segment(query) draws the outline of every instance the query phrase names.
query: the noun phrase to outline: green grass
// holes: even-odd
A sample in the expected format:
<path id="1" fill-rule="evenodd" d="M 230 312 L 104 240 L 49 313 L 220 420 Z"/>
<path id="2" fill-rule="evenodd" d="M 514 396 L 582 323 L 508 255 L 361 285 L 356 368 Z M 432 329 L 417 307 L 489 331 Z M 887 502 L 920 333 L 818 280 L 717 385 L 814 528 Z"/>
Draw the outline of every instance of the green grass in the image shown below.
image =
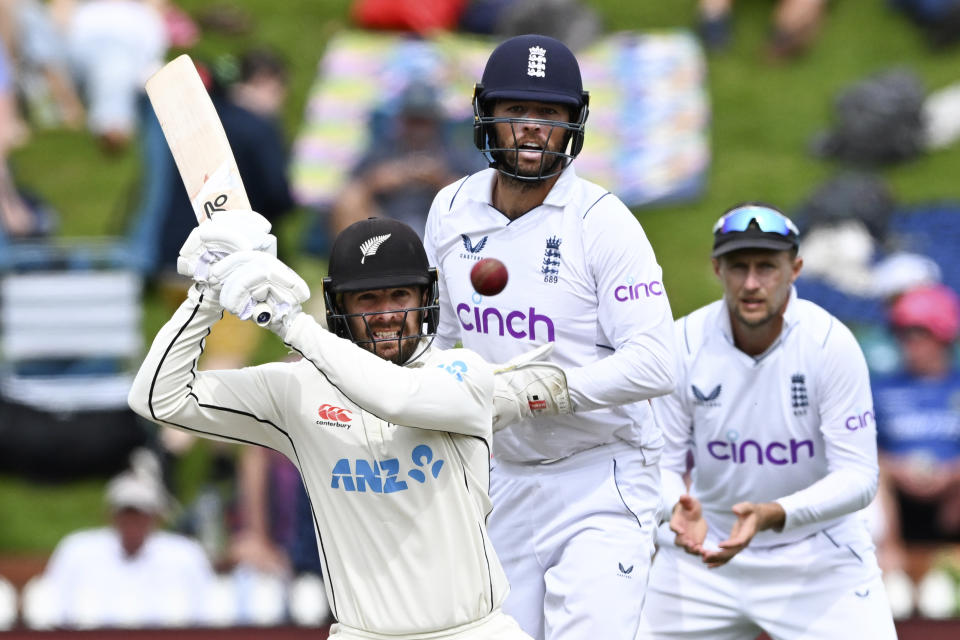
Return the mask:
<path id="1" fill-rule="evenodd" d="M 761 53 L 773 4 L 768 0 L 737 0 L 735 10 L 735 39 L 732 49 L 709 59 L 708 80 L 712 105 L 712 162 L 706 191 L 698 202 L 637 211 L 659 257 L 675 314 L 684 314 L 716 297 L 719 292 L 707 260 L 712 223 L 728 205 L 747 199 L 764 199 L 790 210 L 840 168 L 810 157 L 805 150 L 811 135 L 828 126 L 835 93 L 868 74 L 902 64 L 918 72 L 930 91 L 956 81 L 960 50 L 933 55 L 925 46 L 917 30 L 877 0 L 832 1 L 823 32 L 810 55 L 794 63 L 774 66 L 762 62 Z M 84 133 L 37 132 L 31 144 L 13 155 L 12 162 L 20 181 L 46 197 L 61 214 L 62 233 L 71 237 L 120 232 L 136 188 L 138 160 L 134 151 L 115 158 L 105 158 Z M 292 66 L 292 92 L 283 116 L 287 130 L 293 136 L 301 119 L 305 97 L 330 34 L 348 21 L 349 0 L 246 0 L 236 3 L 254 18 L 255 30 L 250 37 L 207 36 L 193 52 L 202 57 L 241 50 L 250 43 L 263 43 L 281 50 Z M 65 532 L 102 521 L 101 484 L 88 482 L 62 487 L 38 487 L 16 479 L 1 479 L 0 486 L 0 551 L 47 551 Z M 954 166 L 960 166 L 960 146 L 882 172 L 901 203 L 956 197 Z M 621 0 L 592 0 L 610 30 L 680 28 L 693 24 L 694 2 L 625 2 Z M 307 219 L 302 210 L 279 229 L 282 244 L 296 247 Z M 164 318 L 160 305 L 149 299 L 145 332 L 151 336 Z M 304 259 L 297 264 L 313 281 L 322 274 L 322 263 Z M 194 14 L 210 4 L 204 0 L 179 0 L 178 4 Z M 257 354 L 260 359 L 274 358 L 281 352 L 275 340 Z M 184 480 L 186 491 L 202 472 L 196 461 Z"/>

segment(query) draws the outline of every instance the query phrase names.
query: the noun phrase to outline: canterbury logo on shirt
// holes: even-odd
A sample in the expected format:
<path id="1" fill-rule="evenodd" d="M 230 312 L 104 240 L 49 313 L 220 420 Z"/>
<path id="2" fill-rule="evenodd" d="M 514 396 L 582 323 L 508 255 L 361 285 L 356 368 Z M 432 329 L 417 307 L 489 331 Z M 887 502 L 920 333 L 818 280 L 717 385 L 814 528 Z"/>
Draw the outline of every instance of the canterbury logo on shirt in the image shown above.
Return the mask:
<path id="1" fill-rule="evenodd" d="M 352 418 L 352 411 L 328 404 L 323 404 L 318 409 L 318 415 L 321 419 L 317 421 L 317 424 L 325 424 L 333 426 L 344 427 L 349 428 L 349 425 L 343 424 L 351 422 Z"/>
<path id="2" fill-rule="evenodd" d="M 405 475 L 401 476 L 400 461 L 395 458 L 373 461 L 361 458 L 353 460 L 342 458 L 336 462 L 332 471 L 331 489 L 341 489 L 347 492 L 363 493 L 367 492 L 387 494 L 409 489 L 408 479 L 424 485 L 430 476 L 437 480 L 445 463 L 442 459 L 434 459 L 434 454 L 431 448 L 423 443 L 414 447 L 411 453 L 411 460 L 414 466 L 406 471 Z"/>

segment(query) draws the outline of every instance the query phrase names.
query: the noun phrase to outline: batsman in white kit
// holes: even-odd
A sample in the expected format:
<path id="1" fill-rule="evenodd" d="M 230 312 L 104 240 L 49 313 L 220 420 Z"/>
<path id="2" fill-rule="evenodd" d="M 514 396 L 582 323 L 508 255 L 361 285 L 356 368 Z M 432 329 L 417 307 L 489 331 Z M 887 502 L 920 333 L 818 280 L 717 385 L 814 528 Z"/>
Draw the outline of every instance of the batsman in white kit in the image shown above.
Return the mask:
<path id="1" fill-rule="evenodd" d="M 532 637 L 556 640 L 632 640 L 638 625 L 660 513 L 658 461 L 663 444 L 647 399 L 672 391 L 675 365 L 671 311 L 653 250 L 636 218 L 614 194 L 577 176 L 571 163 L 582 147 L 589 104 L 575 56 L 563 43 L 542 35 L 523 35 L 506 40 L 491 53 L 474 97 L 475 142 L 491 165 L 442 189 L 433 201 L 425 232 L 426 253 L 440 271 L 441 316 L 436 343 L 446 349 L 461 342 L 491 362 L 505 361 L 536 345 L 555 344 L 550 361 L 565 369 L 570 404 L 528 393 L 529 404 L 537 415 L 496 432 L 491 487 L 494 508 L 488 525 L 512 588 L 504 608 Z M 471 288 L 469 274 L 474 263 L 489 256 L 500 259 L 510 272 L 507 286 L 498 295 L 483 297 Z M 564 414 L 552 417 L 538 413 L 538 406 L 559 407 Z"/>
<path id="2" fill-rule="evenodd" d="M 223 211 L 194 230 L 182 249 L 177 269 L 196 280 L 186 300 L 157 335 L 128 396 L 132 408 L 149 419 L 206 437 L 265 446 L 283 453 L 298 467 L 310 498 L 329 603 L 336 623 L 331 638 L 530 640 L 513 619 L 500 611 L 509 586 L 487 534 L 489 465 L 493 418 L 508 422 L 529 413 L 523 392 L 538 388 L 539 370 L 562 387 L 562 376 L 554 366 L 523 362 L 540 354 L 527 354 L 499 371 L 467 349 L 442 350 L 431 347 L 438 316 L 436 271 L 430 267 L 416 231 L 397 221 L 373 218 L 350 225 L 335 241 L 324 286 L 328 331 L 300 308 L 310 293 L 302 278 L 277 259 L 269 223 L 255 212 Z M 226 310 L 243 318 L 265 304 L 269 309 L 269 326 L 302 359 L 235 370 L 197 371 L 206 335 Z"/>
<path id="3" fill-rule="evenodd" d="M 793 285 L 802 268 L 796 225 L 775 208 L 761 203 L 747 203 L 728 210 L 714 226 L 713 268 L 723 287 L 723 298 L 676 321 L 676 337 L 681 364 L 676 391 L 653 401 L 654 412 L 668 442 L 661 461 L 665 507 L 673 510 L 653 564 L 639 639 L 754 639 L 762 629 L 773 639 L 885 639 L 897 637 L 870 535 L 858 511 L 870 503 L 877 489 L 878 471 L 875 422 L 866 361 L 852 333 L 831 314 L 798 296 Z M 691 454 L 690 487 L 683 480 Z"/>

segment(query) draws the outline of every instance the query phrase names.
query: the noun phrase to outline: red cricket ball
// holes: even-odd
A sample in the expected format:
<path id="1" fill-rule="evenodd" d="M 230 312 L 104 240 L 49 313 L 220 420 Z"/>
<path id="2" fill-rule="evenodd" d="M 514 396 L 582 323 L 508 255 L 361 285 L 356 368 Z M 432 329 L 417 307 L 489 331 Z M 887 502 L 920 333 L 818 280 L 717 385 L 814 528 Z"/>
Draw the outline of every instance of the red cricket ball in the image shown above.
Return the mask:
<path id="1" fill-rule="evenodd" d="M 504 264 L 499 260 L 495 258 L 485 258 L 476 263 L 472 268 L 470 274 L 470 278 L 474 289 L 480 294 L 486 296 L 491 296 L 499 294 L 507 284 L 508 278 L 508 273 Z"/>

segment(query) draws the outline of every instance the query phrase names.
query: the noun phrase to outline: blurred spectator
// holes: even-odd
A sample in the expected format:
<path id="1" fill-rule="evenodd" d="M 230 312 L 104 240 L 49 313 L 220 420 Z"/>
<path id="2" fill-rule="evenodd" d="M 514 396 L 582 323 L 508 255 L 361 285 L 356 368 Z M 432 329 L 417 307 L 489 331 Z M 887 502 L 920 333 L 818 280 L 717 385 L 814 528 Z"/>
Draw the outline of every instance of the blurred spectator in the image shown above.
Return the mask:
<path id="1" fill-rule="evenodd" d="M 773 60 L 782 60 L 796 57 L 804 53 L 809 49 L 819 32 L 826 6 L 827 0 L 779 0 L 774 10 L 772 29 L 766 48 L 766 55 Z M 733 23 L 732 12 L 733 0 L 698 0 L 698 28 L 703 42 L 707 49 L 717 51 L 726 48 L 732 40 Z"/>
<path id="2" fill-rule="evenodd" d="M 50 609 L 48 619 L 56 626 L 70 627 L 163 626 L 196 625 L 205 621 L 205 601 L 215 576 L 201 546 L 194 539 L 157 529 L 170 505 L 159 476 L 159 469 L 150 454 L 134 456 L 132 468 L 118 475 L 107 484 L 106 500 L 111 516 L 111 526 L 68 534 L 57 546 L 42 577 L 43 591 Z"/>
<path id="3" fill-rule="evenodd" d="M 38 0 L 0 0 L 0 32 L 7 45 L 16 73 L 18 86 L 30 119 L 39 126 L 51 127 L 63 124 L 71 128 L 77 128 L 83 124 L 84 110 L 71 77 L 64 38 L 48 9 L 48 5 Z"/>
<path id="4" fill-rule="evenodd" d="M 229 554 L 231 562 L 238 565 L 247 565 L 259 571 L 287 577 L 291 572 L 291 554 L 295 542 L 298 492 L 304 492 L 299 473 L 294 465 L 285 457 L 276 451 L 257 446 L 248 446 L 241 449 L 237 476 L 237 528 L 230 539 Z"/>
<path id="5" fill-rule="evenodd" d="M 811 151 L 818 157 L 834 159 L 853 166 L 874 167 L 889 165 L 914 159 L 923 154 L 933 132 L 925 120 L 927 95 L 922 80 L 914 70 L 904 67 L 896 67 L 872 74 L 842 89 L 834 99 L 833 122 L 829 130 L 817 133 L 810 142 Z"/>
<path id="6" fill-rule="evenodd" d="M 552 37 L 561 41 L 574 51 L 582 50 L 596 41 L 603 34 L 603 27 L 598 11 L 583 0 L 473 0 L 468 3 L 460 18 L 459 30 L 472 33 L 492 34 L 504 38 L 531 33 L 535 33 Z"/>
<path id="7" fill-rule="evenodd" d="M 943 285 L 931 285 L 913 289 L 895 298 L 889 309 L 889 321 L 901 350 L 902 372 L 877 377 L 873 385 L 880 456 L 881 487 L 878 498 L 886 528 L 877 541 L 881 559 L 887 569 L 902 568 L 906 546 L 915 543 L 960 542 L 960 405 L 960 371 L 955 360 L 955 349 L 960 327 L 960 300 L 954 291 Z"/>
<path id="8" fill-rule="evenodd" d="M 476 154 L 462 154 L 448 141 L 451 126 L 434 87 L 414 80 L 402 91 L 397 100 L 395 115 L 388 115 L 383 121 L 373 117 L 370 146 L 351 172 L 351 178 L 339 195 L 332 208 L 329 233 L 333 238 L 343 229 L 355 222 L 372 217 L 386 217 L 399 220 L 409 225 L 422 236 L 427 215 L 434 197 L 439 190 L 453 181 L 478 169 Z"/>
<path id="9" fill-rule="evenodd" d="M 66 35 L 70 62 L 88 108 L 88 126 L 106 151 L 117 151 L 125 148 L 134 134 L 137 122 L 137 101 L 146 79 L 162 65 L 168 46 L 168 33 L 162 16 L 151 0 L 81 0 L 73 10 Z"/>
<path id="10" fill-rule="evenodd" d="M 425 35 L 438 30 L 454 30 L 467 0 L 354 0 L 350 9 L 352 18 L 360 27 L 369 29 L 410 31 Z"/>
<path id="11" fill-rule="evenodd" d="M 916 25 L 922 29 L 929 45 L 935 49 L 941 49 L 955 44 L 960 38 L 960 0 L 888 0 L 889 4 L 909 17 Z"/>
<path id="12" fill-rule="evenodd" d="M 10 150 L 22 142 L 26 134 L 26 128 L 20 120 L 17 112 L 12 73 L 12 69 L 6 56 L 2 41 L 0 41 L 0 247 L 10 238 L 22 237 L 34 234 L 39 226 L 35 216 L 17 189 L 7 163 L 7 155 Z"/>
<path id="13" fill-rule="evenodd" d="M 29 136 L 29 130 L 25 122 L 21 118 L 17 105 L 14 71 L 6 50 L 5 36 L 0 32 L 0 157 L 6 157 L 7 152 L 12 148 L 23 144 Z"/>

